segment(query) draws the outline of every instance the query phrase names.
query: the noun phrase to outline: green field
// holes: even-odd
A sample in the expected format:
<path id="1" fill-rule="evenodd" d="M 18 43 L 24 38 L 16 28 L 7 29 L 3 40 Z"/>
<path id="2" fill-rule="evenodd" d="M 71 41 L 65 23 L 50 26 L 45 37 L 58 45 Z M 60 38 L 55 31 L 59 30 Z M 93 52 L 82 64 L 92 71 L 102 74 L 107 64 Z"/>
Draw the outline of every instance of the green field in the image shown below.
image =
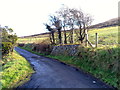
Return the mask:
<path id="1" fill-rule="evenodd" d="M 104 45 L 111 45 L 118 44 L 118 26 L 114 27 L 110 27 L 98 29 L 95 29 L 89 30 L 88 35 L 89 33 L 89 39 L 94 45 L 95 41 L 95 33 L 98 33 L 98 43 Z"/>
<path id="2" fill-rule="evenodd" d="M 95 44 L 95 33 L 98 33 L 98 44 L 101 45 L 111 45 L 118 44 L 118 26 L 114 26 L 116 27 L 109 27 L 97 29 L 90 29 L 88 32 L 89 37 L 89 41 L 93 44 Z M 42 35 L 36 36 L 38 37 L 34 37 L 20 38 L 18 39 L 18 43 L 27 43 L 25 44 L 30 43 L 38 43 L 42 41 L 42 40 L 49 39 L 49 35 L 47 33 L 46 36 Z M 79 44 L 78 40 L 76 43 L 75 41 L 75 44 Z M 69 33 L 70 32 L 67 32 L 67 36 Z M 78 35 L 74 34 L 75 37 Z M 57 33 L 55 35 L 57 38 Z"/>
<path id="3" fill-rule="evenodd" d="M 45 34 L 47 35 L 41 35 L 30 37 L 22 38 L 18 38 L 17 44 L 18 43 L 26 43 L 24 44 L 31 43 L 39 43 L 41 41 L 49 38 L 49 34 Z"/>

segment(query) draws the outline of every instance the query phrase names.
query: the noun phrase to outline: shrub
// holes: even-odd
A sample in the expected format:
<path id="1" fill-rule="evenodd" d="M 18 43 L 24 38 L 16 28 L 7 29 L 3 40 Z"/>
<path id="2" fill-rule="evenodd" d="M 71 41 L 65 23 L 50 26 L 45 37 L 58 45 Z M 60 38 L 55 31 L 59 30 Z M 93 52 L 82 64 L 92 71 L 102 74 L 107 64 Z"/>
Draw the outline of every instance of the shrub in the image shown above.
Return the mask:
<path id="1" fill-rule="evenodd" d="M 52 47 L 47 39 L 45 40 L 44 40 L 36 44 L 33 44 L 33 49 L 31 50 L 36 51 L 42 53 L 50 54 L 49 53 L 51 52 L 52 48 Z"/>
<path id="2" fill-rule="evenodd" d="M 7 54 L 8 54 L 13 51 L 13 44 L 10 42 L 2 42 L 2 54 L 3 56 Z"/>
<path id="3" fill-rule="evenodd" d="M 34 44 L 34 48 L 31 50 L 36 51 L 42 53 L 46 53 L 44 52 L 49 53 L 50 51 L 50 45 L 46 44 Z"/>

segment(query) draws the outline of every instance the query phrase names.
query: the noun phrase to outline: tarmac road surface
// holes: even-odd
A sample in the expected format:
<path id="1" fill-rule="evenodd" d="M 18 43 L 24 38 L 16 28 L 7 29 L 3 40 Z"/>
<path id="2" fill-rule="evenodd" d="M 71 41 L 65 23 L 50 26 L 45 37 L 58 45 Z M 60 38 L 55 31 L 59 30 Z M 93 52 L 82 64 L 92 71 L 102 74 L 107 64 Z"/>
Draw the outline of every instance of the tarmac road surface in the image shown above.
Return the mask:
<path id="1" fill-rule="evenodd" d="M 62 63 L 56 60 L 41 56 L 31 53 L 25 50 L 21 49 L 17 47 L 14 49 L 22 56 L 28 60 L 33 68 L 34 68 L 35 72 L 36 73 L 32 74 L 31 79 L 27 82 L 21 86 L 17 87 L 20 88 L 37 88 L 35 89 L 40 88 L 101 88 L 101 90 L 103 90 L 103 88 L 105 88 L 109 90 L 115 90 L 112 87 L 107 85 L 103 82 L 99 80 L 92 76 L 85 73 L 80 70 L 78 70 L 75 68 Z"/>

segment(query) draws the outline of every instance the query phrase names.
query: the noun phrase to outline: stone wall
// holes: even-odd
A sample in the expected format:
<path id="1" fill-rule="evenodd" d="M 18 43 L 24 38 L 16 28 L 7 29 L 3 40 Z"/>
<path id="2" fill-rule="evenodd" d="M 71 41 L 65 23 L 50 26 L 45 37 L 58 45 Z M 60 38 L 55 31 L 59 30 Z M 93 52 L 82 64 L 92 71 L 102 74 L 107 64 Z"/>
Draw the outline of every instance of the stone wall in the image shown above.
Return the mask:
<path id="1" fill-rule="evenodd" d="M 63 45 L 59 46 L 54 46 L 52 51 L 51 54 L 54 55 L 64 55 L 73 56 L 77 56 L 79 52 L 79 50 L 78 49 L 80 45 Z"/>

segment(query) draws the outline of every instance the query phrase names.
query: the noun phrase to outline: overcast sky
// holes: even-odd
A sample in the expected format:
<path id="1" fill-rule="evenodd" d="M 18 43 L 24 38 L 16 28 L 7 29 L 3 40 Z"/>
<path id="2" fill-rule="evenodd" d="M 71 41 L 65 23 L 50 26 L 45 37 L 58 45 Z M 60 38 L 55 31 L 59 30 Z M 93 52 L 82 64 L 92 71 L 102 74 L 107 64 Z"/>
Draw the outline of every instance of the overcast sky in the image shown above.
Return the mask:
<path id="1" fill-rule="evenodd" d="M 3 26 L 8 26 L 11 28 L 13 28 L 14 32 L 19 36 L 24 36 L 36 34 L 43 33 L 47 31 L 44 26 L 43 23 L 46 23 L 50 14 L 54 14 L 54 12 L 58 10 L 63 4 L 69 6 L 67 7 L 80 8 L 86 13 L 88 13 L 92 15 L 94 19 L 93 24 L 94 24 L 106 21 L 107 20 L 118 17 L 118 1 L 120 0 L 0 0 L 0 24 Z"/>

